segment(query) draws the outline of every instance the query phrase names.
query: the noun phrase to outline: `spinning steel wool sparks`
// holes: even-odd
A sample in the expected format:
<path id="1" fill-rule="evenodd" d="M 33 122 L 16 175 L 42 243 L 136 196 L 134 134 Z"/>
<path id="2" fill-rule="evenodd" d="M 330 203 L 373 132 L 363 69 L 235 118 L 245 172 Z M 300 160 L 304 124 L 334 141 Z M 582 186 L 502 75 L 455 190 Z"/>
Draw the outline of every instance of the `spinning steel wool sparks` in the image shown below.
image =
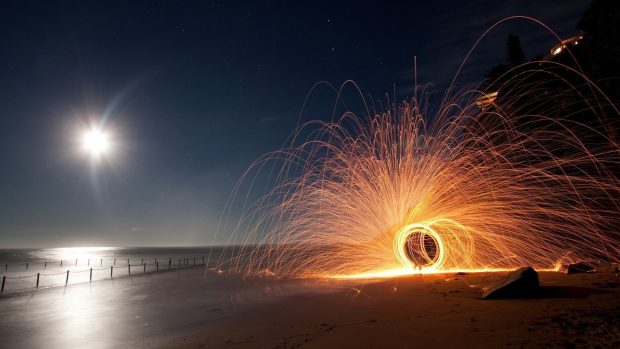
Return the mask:
<path id="1" fill-rule="evenodd" d="M 537 128 L 526 133 L 514 125 L 524 120 L 500 110 L 480 113 L 472 108 L 448 107 L 428 123 L 414 100 L 372 118 L 366 123 L 352 115 L 346 115 L 340 122 L 323 124 L 323 140 L 313 140 L 272 155 L 285 158 L 286 163 L 276 188 L 261 200 L 254 215 L 250 215 L 249 233 L 245 238 L 246 245 L 233 260 L 233 266 L 249 273 L 267 269 L 278 275 L 307 276 L 387 275 L 414 271 L 481 270 L 508 268 L 527 264 L 542 268 L 552 268 L 564 258 L 579 259 L 617 257 L 619 249 L 617 237 L 611 230 L 614 217 L 618 212 L 619 182 L 610 169 L 617 157 L 617 146 L 608 138 L 607 144 L 590 147 L 578 135 L 578 127 L 593 133 L 589 127 L 572 123 L 570 128 L 562 126 L 562 121 L 536 116 Z M 355 128 L 345 127 L 345 120 L 351 121 Z M 288 178 L 286 173 L 302 173 Z"/>
<path id="2" fill-rule="evenodd" d="M 618 112 L 592 83 L 572 68 L 553 62 L 531 62 L 523 65 L 499 86 L 499 98 L 493 106 L 480 111 L 474 100 L 486 94 L 477 90 L 463 91 L 444 101 L 434 114 L 429 115 L 416 97 L 381 112 L 368 112 L 366 117 L 347 112 L 338 121 L 309 123 L 300 127 L 297 133 L 319 125 L 307 140 L 267 156 L 256 163 L 251 170 L 260 170 L 271 161 L 283 162 L 270 191 L 252 206 L 246 206 L 243 218 L 235 228 L 236 238 L 244 244 L 227 262 L 230 268 L 251 275 L 276 275 L 282 277 L 372 277 L 424 272 L 497 270 L 527 265 L 540 269 L 555 269 L 560 262 L 594 259 L 617 260 L 620 255 L 617 218 L 620 213 L 619 150 L 608 120 L 618 120 Z M 560 71 L 569 71 L 579 84 L 557 76 Z"/>

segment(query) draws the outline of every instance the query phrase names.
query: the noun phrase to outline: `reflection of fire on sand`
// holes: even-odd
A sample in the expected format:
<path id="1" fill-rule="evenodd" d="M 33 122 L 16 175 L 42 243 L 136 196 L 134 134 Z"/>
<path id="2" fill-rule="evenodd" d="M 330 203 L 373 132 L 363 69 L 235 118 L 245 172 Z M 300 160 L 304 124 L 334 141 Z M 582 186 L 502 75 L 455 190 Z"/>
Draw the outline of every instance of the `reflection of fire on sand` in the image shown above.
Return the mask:
<path id="1" fill-rule="evenodd" d="M 412 275 L 380 280 L 243 280 L 228 273 L 208 272 L 205 278 L 203 268 L 191 268 L 178 272 L 149 274 L 48 289 L 0 297 L 0 307 L 6 316 L 0 317 L 0 331 L 3 348 L 77 347 L 188 348 L 327 348 L 343 347 L 362 348 L 447 347 L 477 348 L 484 347 L 579 347 L 589 345 L 605 348 L 617 346 L 620 335 L 620 276 L 612 271 L 569 274 L 553 272 L 539 272 L 540 288 L 499 300 L 480 300 L 482 287 L 499 283 L 506 273 L 457 273 Z M 76 335 L 57 335 L 69 330 Z"/>
<path id="2" fill-rule="evenodd" d="M 234 348 L 429 348 L 475 348 L 584 347 L 591 346 L 605 348 L 617 347 L 620 339 L 620 279 L 617 273 L 585 273 L 570 275 L 553 272 L 540 272 L 540 288 L 532 293 L 511 296 L 500 300 L 480 300 L 480 286 L 496 284 L 506 273 L 438 274 L 416 275 L 381 281 L 345 281 L 348 289 L 320 295 L 307 294 L 291 296 L 219 321 L 212 327 L 206 326 L 186 335 L 160 339 L 156 342 L 165 347 L 197 348 L 201 347 Z"/>

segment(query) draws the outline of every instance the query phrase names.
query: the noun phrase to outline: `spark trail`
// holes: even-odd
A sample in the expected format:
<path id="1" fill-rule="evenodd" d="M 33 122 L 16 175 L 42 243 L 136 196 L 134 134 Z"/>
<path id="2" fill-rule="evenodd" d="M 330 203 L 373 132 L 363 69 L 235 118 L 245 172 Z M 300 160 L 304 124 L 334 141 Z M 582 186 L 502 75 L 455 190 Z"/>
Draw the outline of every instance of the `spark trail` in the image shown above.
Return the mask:
<path id="1" fill-rule="evenodd" d="M 261 158 L 250 171 L 266 171 L 266 163 L 278 163 L 275 183 L 264 197 L 247 207 L 239 224 L 234 227 L 236 243 L 243 243 L 226 263 L 230 269 L 253 275 L 276 275 L 286 277 L 328 277 L 385 276 L 416 272 L 496 270 L 530 265 L 540 269 L 553 269 L 561 262 L 591 259 L 618 260 L 620 253 L 617 217 L 620 212 L 619 149 L 608 120 L 618 119 L 618 113 L 598 88 L 574 69 L 554 62 L 531 62 L 520 67 L 497 87 L 501 95 L 493 106 L 481 112 L 473 100 L 485 94 L 477 90 L 463 90 L 446 99 L 432 116 L 417 98 L 391 105 L 389 109 L 360 116 L 347 112 L 334 122 L 313 122 L 301 126 L 295 135 L 312 127 L 311 137 L 302 142 L 292 141 L 291 146 Z M 560 76 L 560 72 L 570 72 L 572 80 Z M 244 179 L 252 182 L 248 173 Z"/>

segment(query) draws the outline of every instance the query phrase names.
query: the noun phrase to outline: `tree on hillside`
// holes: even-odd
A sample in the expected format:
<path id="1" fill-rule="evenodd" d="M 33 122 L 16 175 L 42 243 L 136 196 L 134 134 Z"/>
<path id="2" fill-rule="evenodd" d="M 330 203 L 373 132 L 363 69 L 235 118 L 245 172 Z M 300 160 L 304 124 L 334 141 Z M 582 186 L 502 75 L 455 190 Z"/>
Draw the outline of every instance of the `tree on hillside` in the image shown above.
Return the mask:
<path id="1" fill-rule="evenodd" d="M 508 64 L 511 68 L 515 67 L 525 62 L 525 55 L 521 45 L 519 37 L 515 35 L 508 35 L 506 44 L 507 54 L 506 60 Z"/>
<path id="2" fill-rule="evenodd" d="M 507 73 L 512 69 L 522 64 L 526 61 L 524 52 L 521 46 L 520 40 L 518 36 L 509 34 L 506 43 L 506 56 L 505 63 L 499 64 L 493 67 L 485 74 L 485 78 L 481 86 L 482 91 L 491 88 L 496 90 L 501 83 L 502 76 Z"/>
<path id="3" fill-rule="evenodd" d="M 579 57 L 577 57 L 581 66 L 589 77 L 597 81 L 616 103 L 620 103 L 620 1 L 616 0 L 594 0 L 585 12 L 577 26 L 584 34 L 583 47 L 577 52 Z"/>

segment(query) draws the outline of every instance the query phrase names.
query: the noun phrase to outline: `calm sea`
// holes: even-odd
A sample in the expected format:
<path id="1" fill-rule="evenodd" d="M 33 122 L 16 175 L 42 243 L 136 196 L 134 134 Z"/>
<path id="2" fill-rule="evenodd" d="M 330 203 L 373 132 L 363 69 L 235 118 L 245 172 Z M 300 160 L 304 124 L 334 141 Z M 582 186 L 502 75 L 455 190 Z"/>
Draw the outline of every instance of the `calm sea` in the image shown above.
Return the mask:
<path id="1" fill-rule="evenodd" d="M 219 247 L 146 247 L 130 248 L 108 247 L 78 247 L 76 248 L 25 249 L 0 249 L 0 275 L 5 277 L 4 293 L 12 293 L 36 288 L 38 276 L 39 288 L 58 286 L 77 283 L 120 277 L 131 275 L 199 266 L 215 266 L 223 249 Z"/>

